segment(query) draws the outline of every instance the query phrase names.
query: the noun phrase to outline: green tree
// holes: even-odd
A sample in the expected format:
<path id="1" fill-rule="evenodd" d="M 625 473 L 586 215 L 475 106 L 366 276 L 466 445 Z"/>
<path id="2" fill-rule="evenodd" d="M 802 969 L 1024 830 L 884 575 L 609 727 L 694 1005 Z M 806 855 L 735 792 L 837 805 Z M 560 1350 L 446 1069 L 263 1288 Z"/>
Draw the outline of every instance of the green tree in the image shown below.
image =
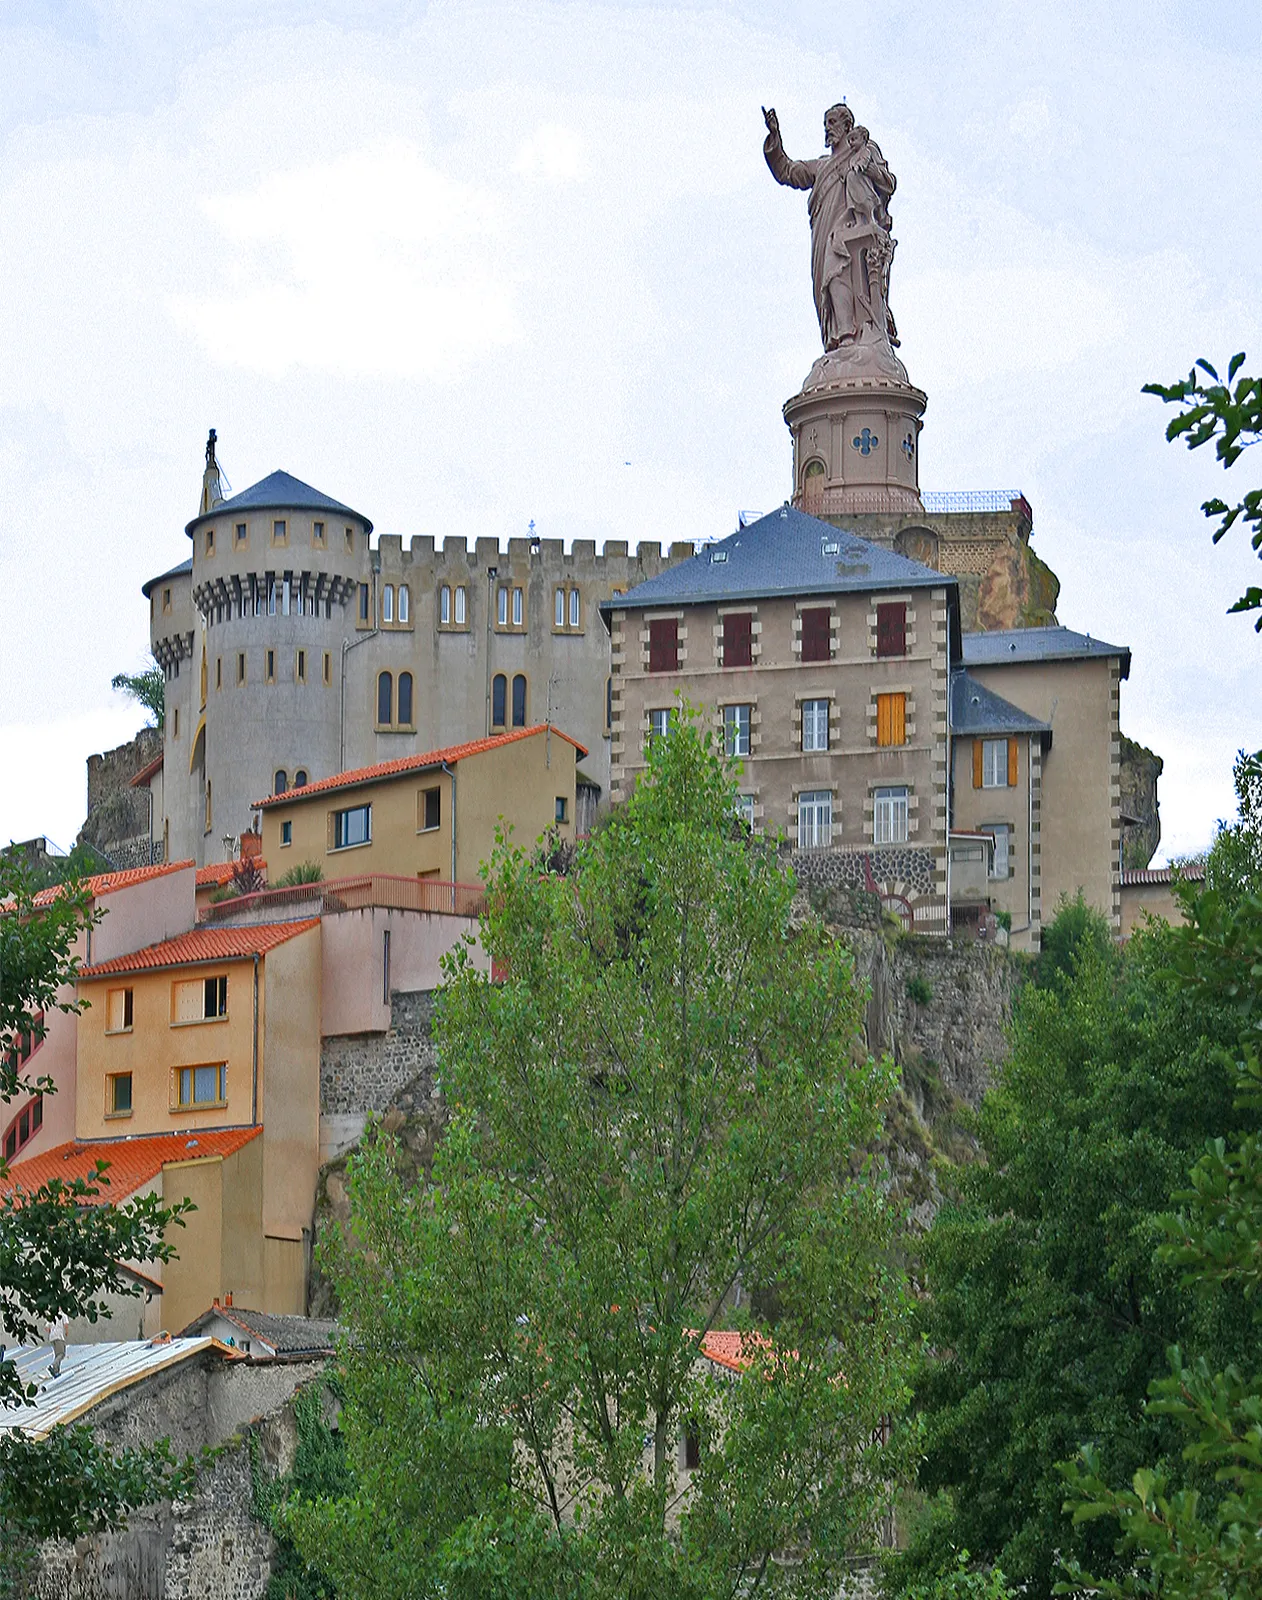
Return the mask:
<path id="1" fill-rule="evenodd" d="M 1166 1459 L 1175 1445 L 1171 1424 L 1142 1406 L 1171 1342 L 1191 1340 L 1209 1351 L 1237 1349 L 1254 1322 L 1238 1294 L 1203 1303 L 1180 1286 L 1175 1270 L 1153 1261 L 1160 1216 L 1199 1148 L 1231 1116 L 1232 1082 L 1220 1051 L 1236 1034 L 1237 1016 L 1225 984 L 1175 988 L 1167 976 L 1181 942 L 1164 924 L 1135 936 L 1120 956 L 1101 946 L 1071 902 L 1047 935 L 1050 950 L 1075 949 L 1048 986 L 1029 986 L 1018 1002 L 1010 1060 L 983 1103 L 977 1125 L 983 1160 L 958 1174 L 955 1198 L 943 1206 L 926 1239 L 924 1329 L 930 1352 L 916 1386 L 916 1406 L 925 1429 L 919 1486 L 931 1499 L 930 1512 L 895 1571 L 903 1582 L 949 1567 L 954 1548 L 967 1548 L 1037 1596 L 1050 1593 L 1062 1553 L 1115 1572 L 1111 1535 L 1101 1525 L 1070 1525 L 1063 1514 L 1064 1486 L 1055 1464 L 1092 1439 L 1103 1470 L 1123 1478 L 1146 1461 Z"/>
<path id="2" fill-rule="evenodd" d="M 1210 363 L 1198 358 L 1187 379 L 1168 385 L 1151 383 L 1143 391 L 1184 407 L 1166 427 L 1167 441 L 1183 438 L 1191 451 L 1214 440 L 1217 457 L 1225 469 L 1231 469 L 1246 448 L 1262 439 L 1262 381 L 1239 373 L 1246 359 L 1242 351 L 1231 357 L 1225 383 Z M 1233 505 L 1216 496 L 1204 502 L 1201 509 L 1207 517 L 1219 519 L 1212 539 L 1217 544 L 1237 521 L 1243 521 L 1254 550 L 1262 560 L 1262 489 L 1250 489 Z M 1262 586 L 1250 586 L 1229 610 L 1234 613 L 1262 610 Z M 1255 624 L 1256 631 L 1262 632 L 1262 616 Z"/>
<path id="3" fill-rule="evenodd" d="M 503 842 L 490 865 L 482 944 L 503 980 L 489 983 L 462 949 L 451 962 L 438 1016 L 439 1073 L 451 1118 L 427 1185 L 407 1188 L 388 1140 L 369 1141 L 350 1169 L 352 1251 L 340 1245 L 327 1254 L 347 1326 L 342 1421 L 354 1491 L 290 1507 L 288 1520 L 299 1549 L 352 1597 L 707 1597 L 759 1593 L 834 1595 L 843 1557 L 870 1541 L 896 1466 L 880 1422 L 904 1397 L 906 1300 L 891 1248 L 895 1222 L 877 1163 L 863 1154 L 876 1138 L 892 1071 L 868 1058 L 859 1043 L 860 999 L 849 954 L 815 923 L 792 918 L 793 887 L 769 846 L 737 824 L 731 776 L 687 717 L 651 750 L 649 774 L 563 874 Z M 740 1377 L 698 1359 L 698 1340 L 732 1315 L 738 1290 L 748 1370 Z M 679 1455 L 684 1432 L 695 1436 L 700 1459 L 685 1495 Z"/>
<path id="4" fill-rule="evenodd" d="M 111 679 L 111 688 L 126 693 L 148 711 L 153 720 L 153 725 L 160 730 L 164 727 L 165 711 L 165 677 L 162 667 L 155 661 L 136 674 L 118 673 Z"/>
<path id="5" fill-rule="evenodd" d="M 175 1253 L 166 1231 L 181 1221 L 186 1204 L 164 1209 L 153 1195 L 118 1206 L 86 1204 L 108 1191 L 108 1162 L 99 1162 L 91 1179 L 51 1180 L 30 1192 L 9 1192 L 0 1198 L 0 1324 L 17 1344 L 41 1340 L 48 1322 L 60 1317 L 98 1319 L 108 1295 L 137 1292 L 117 1268 L 120 1261 L 168 1261 Z M 188 1476 L 164 1447 L 114 1454 L 96 1445 L 89 1427 L 56 1428 L 48 1438 L 35 1441 L 12 1429 L 0 1434 L 0 1595 L 18 1585 L 37 1541 L 52 1536 L 70 1537 L 120 1522 L 129 1508 L 181 1487 Z M 50 895 L 12 856 L 0 856 L 0 1122 L 9 1120 L 1 1109 L 36 1090 L 56 1092 L 50 1078 L 25 1076 L 15 1041 L 44 1037 L 47 1013 L 78 1011 L 78 1003 L 64 998 L 64 986 L 74 981 L 79 935 L 95 920 L 87 890 L 72 880 Z M 0 1359 L 0 1405 L 19 1403 L 26 1394 L 13 1364 Z M 0 1159 L 0 1180 L 8 1173 Z"/>

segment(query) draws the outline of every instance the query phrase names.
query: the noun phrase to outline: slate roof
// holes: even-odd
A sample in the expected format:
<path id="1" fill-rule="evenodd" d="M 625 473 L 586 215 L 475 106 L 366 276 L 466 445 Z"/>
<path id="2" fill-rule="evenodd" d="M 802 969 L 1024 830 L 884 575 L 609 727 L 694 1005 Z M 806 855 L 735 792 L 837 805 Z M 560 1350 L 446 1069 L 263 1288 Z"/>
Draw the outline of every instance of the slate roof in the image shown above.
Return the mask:
<path id="1" fill-rule="evenodd" d="M 1061 626 L 965 633 L 962 642 L 962 659 L 966 667 L 1119 656 L 1122 660 L 1121 677 L 1129 677 L 1131 653 L 1128 647 L 1115 646 Z"/>
<path id="2" fill-rule="evenodd" d="M 965 671 L 953 672 L 951 684 L 951 729 L 954 734 L 979 736 L 1050 732 L 1050 724 L 1037 720 L 984 686 Z"/>
<path id="3" fill-rule="evenodd" d="M 397 759 L 343 772 L 255 802 L 251 809 L 263 809 L 306 801 L 308 797 L 382 781 L 406 773 L 455 764 L 459 761 L 547 731 L 547 724 L 539 724 L 531 727 Z M 587 749 L 554 725 L 550 732 L 574 745 L 580 759 L 588 755 Z"/>
<path id="4" fill-rule="evenodd" d="M 173 1339 L 164 1334 L 151 1340 L 113 1341 L 89 1344 L 67 1344 L 59 1377 L 48 1376 L 55 1355 L 50 1344 L 9 1350 L 8 1355 L 24 1385 L 38 1383 L 39 1392 L 33 1401 L 0 1409 L 0 1432 L 20 1430 L 34 1438 L 44 1438 L 54 1427 L 75 1420 L 104 1399 L 157 1372 L 207 1351 L 227 1360 L 243 1359 L 239 1354 L 209 1337 Z"/>
<path id="5" fill-rule="evenodd" d="M 216 927 L 200 926 L 189 932 L 102 963 L 80 969 L 79 980 L 89 980 L 116 974 L 218 962 L 265 954 L 277 946 L 319 924 L 318 917 L 305 920 L 255 926 Z"/>
<path id="6" fill-rule="evenodd" d="M 215 1301 L 211 1307 L 193 1320 L 184 1331 L 184 1336 L 196 1334 L 216 1320 L 222 1319 L 235 1325 L 251 1338 L 268 1346 L 278 1355 L 288 1356 L 326 1354 L 331 1353 L 341 1329 L 336 1320 L 311 1318 L 295 1314 L 281 1315 L 227 1305 Z"/>
<path id="7" fill-rule="evenodd" d="M 91 1179 L 97 1160 L 109 1162 L 108 1185 L 102 1183 L 99 1194 L 82 1202 L 91 1205 L 106 1205 L 120 1201 L 159 1174 L 165 1164 L 208 1156 L 229 1156 L 263 1132 L 261 1125 L 223 1130 L 173 1133 L 108 1140 L 68 1141 L 43 1153 L 12 1165 L 0 1185 L 0 1195 L 8 1195 L 19 1186 L 29 1194 L 56 1178 L 68 1183 L 78 1177 Z"/>
<path id="8" fill-rule="evenodd" d="M 211 511 L 201 514 L 186 525 L 186 531 L 190 536 L 202 522 L 245 510 L 282 509 L 320 510 L 353 516 L 364 524 L 366 531 L 371 532 L 373 524 L 361 514 L 284 471 L 278 470 L 236 495 L 217 504 Z"/>
<path id="9" fill-rule="evenodd" d="M 826 594 L 938 587 L 957 593 L 957 580 L 786 504 L 690 557 L 599 607 L 607 622 L 611 611 L 817 593 Z"/>
<path id="10" fill-rule="evenodd" d="M 150 579 L 142 587 L 142 594 L 148 598 L 153 587 L 167 578 L 191 574 L 193 565 L 191 556 L 176 566 Z"/>

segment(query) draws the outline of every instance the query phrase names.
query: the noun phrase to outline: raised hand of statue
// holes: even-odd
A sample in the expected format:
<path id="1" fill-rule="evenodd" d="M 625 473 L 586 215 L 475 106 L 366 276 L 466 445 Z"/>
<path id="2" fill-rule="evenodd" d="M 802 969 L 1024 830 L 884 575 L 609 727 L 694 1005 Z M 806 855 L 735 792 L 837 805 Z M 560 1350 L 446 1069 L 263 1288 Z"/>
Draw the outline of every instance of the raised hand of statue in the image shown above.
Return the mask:
<path id="1" fill-rule="evenodd" d="M 764 118 L 768 131 L 768 136 L 764 146 L 769 147 L 780 144 L 781 138 L 777 114 L 774 108 L 762 107 Z"/>

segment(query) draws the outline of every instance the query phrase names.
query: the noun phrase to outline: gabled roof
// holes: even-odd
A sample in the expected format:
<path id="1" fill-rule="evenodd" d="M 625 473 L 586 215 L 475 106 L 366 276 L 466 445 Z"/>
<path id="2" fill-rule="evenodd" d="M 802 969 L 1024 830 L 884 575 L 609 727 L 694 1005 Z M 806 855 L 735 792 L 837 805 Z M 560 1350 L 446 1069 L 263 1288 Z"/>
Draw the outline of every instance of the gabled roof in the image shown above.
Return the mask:
<path id="1" fill-rule="evenodd" d="M 163 768 L 164 762 L 164 755 L 160 752 L 159 755 L 140 769 L 129 781 L 129 787 L 147 787 L 155 774 Z"/>
<path id="2" fill-rule="evenodd" d="M 34 1438 L 44 1438 L 55 1426 L 69 1423 L 117 1392 L 160 1371 L 207 1352 L 226 1360 L 244 1359 L 211 1337 L 177 1338 L 161 1335 L 153 1339 L 67 1345 L 59 1376 L 48 1375 L 55 1355 L 50 1344 L 8 1351 L 23 1385 L 38 1384 L 37 1398 L 17 1406 L 0 1408 L 0 1431 L 20 1430 Z"/>
<path id="3" fill-rule="evenodd" d="M 195 865 L 191 858 L 182 861 L 122 870 L 115 872 L 94 875 L 83 880 L 84 886 L 95 900 L 113 893 L 175 872 L 191 868 Z M 51 904 L 65 892 L 65 885 L 57 884 L 41 891 L 34 896 L 32 904 L 37 908 L 43 908 Z"/>
<path id="4" fill-rule="evenodd" d="M 252 809 L 263 809 L 304 802 L 310 797 L 387 780 L 400 775 L 448 765 L 548 731 L 546 723 L 510 732 L 343 772 L 255 802 Z M 589 751 L 569 735 L 553 725 L 551 733 L 574 746 L 581 760 Z"/>
<path id="5" fill-rule="evenodd" d="M 99 1195 L 84 1203 L 102 1205 L 118 1202 L 158 1175 L 166 1164 L 212 1156 L 223 1157 L 234 1153 L 263 1132 L 261 1125 L 223 1130 L 173 1133 L 110 1140 L 68 1141 L 30 1159 L 12 1164 L 0 1185 L 0 1196 L 10 1195 L 17 1187 L 30 1194 L 56 1178 L 68 1183 L 76 1178 L 91 1178 L 98 1160 L 109 1162 L 108 1184 L 101 1182 Z"/>
<path id="6" fill-rule="evenodd" d="M 220 1303 L 217 1299 L 209 1309 L 193 1320 L 184 1331 L 185 1336 L 202 1332 L 221 1319 L 234 1325 L 252 1340 L 256 1340 L 279 1356 L 320 1355 L 331 1353 L 341 1329 L 336 1320 L 311 1318 L 294 1314 L 271 1314 Z"/>
<path id="7" fill-rule="evenodd" d="M 201 514 L 186 525 L 186 531 L 190 536 L 202 522 L 245 510 L 286 509 L 324 511 L 349 515 L 359 520 L 370 533 L 373 524 L 361 514 L 284 471 L 277 470 L 242 492 L 214 506 L 211 511 Z"/>
<path id="8" fill-rule="evenodd" d="M 967 667 L 1118 656 L 1122 660 L 1121 677 L 1129 677 L 1131 653 L 1128 647 L 1115 646 L 1061 626 L 1051 626 L 965 634 L 962 641 L 963 663 Z"/>
<path id="9" fill-rule="evenodd" d="M 142 593 L 147 599 L 155 586 L 166 579 L 191 574 L 193 567 L 192 558 L 190 557 L 176 566 L 152 578 L 142 585 Z"/>
<path id="10" fill-rule="evenodd" d="M 600 606 L 607 619 L 611 611 L 815 593 L 828 594 L 936 587 L 957 591 L 956 579 L 804 513 L 787 503 L 691 557 Z"/>
<path id="11" fill-rule="evenodd" d="M 1050 733 L 1050 724 L 1037 720 L 984 686 L 963 670 L 952 673 L 950 706 L 952 733 L 960 735 Z"/>
<path id="12" fill-rule="evenodd" d="M 78 975 L 81 982 L 116 974 L 220 962 L 265 954 L 281 944 L 319 925 L 318 917 L 302 920 L 263 925 L 221 927 L 201 926 L 178 936 L 96 965 L 81 968 Z"/>

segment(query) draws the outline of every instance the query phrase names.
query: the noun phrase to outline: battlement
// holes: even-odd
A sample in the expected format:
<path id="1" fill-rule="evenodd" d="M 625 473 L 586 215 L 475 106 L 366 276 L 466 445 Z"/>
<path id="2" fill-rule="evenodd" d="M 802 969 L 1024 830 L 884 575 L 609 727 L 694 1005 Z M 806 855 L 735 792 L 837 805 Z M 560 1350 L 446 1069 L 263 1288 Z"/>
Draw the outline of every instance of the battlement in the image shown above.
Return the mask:
<path id="1" fill-rule="evenodd" d="M 664 550 L 660 541 L 640 541 L 632 552 L 626 540 L 609 540 L 600 548 L 595 539 L 576 539 L 567 552 L 562 540 L 510 537 L 505 547 L 496 538 L 478 537 L 471 548 L 464 537 L 448 536 L 440 543 L 431 535 L 414 535 L 405 549 L 401 535 L 383 535 L 377 540 L 376 551 L 381 570 L 414 577 L 424 585 L 426 578 L 464 576 L 494 567 L 499 571 L 533 572 L 576 580 L 636 581 L 695 554 L 692 541 L 674 541 Z"/>

